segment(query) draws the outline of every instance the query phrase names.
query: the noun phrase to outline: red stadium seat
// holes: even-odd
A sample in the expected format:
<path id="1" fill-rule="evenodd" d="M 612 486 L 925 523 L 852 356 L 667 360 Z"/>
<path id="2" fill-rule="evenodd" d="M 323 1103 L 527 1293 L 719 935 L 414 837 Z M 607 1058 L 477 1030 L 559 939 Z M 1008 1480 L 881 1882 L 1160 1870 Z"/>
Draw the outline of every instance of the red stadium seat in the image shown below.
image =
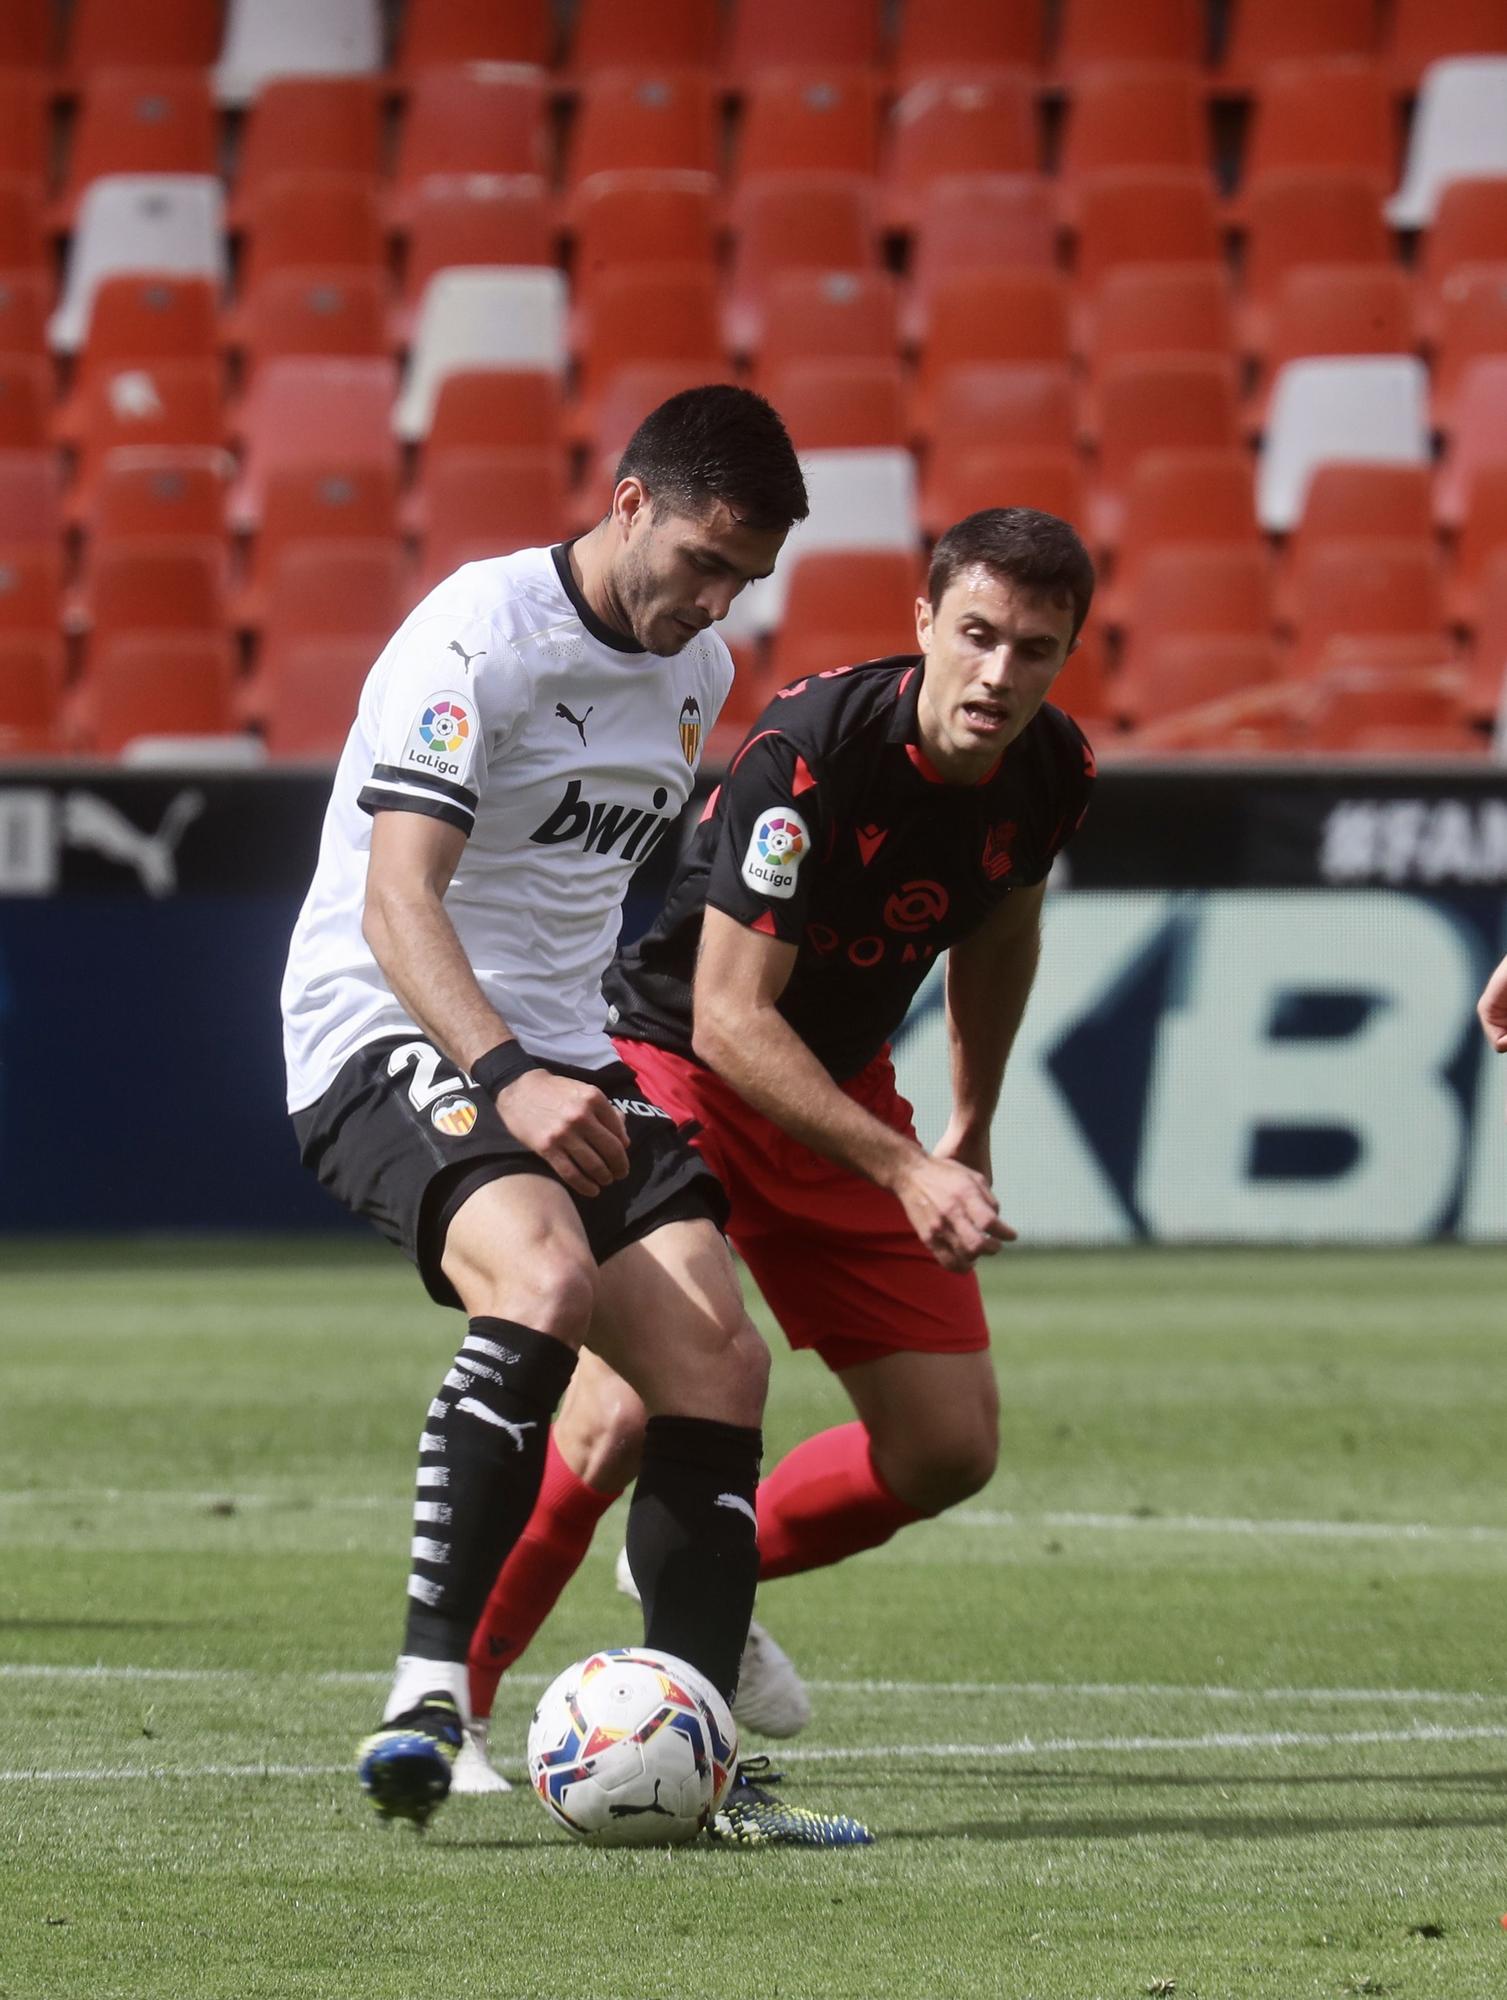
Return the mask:
<path id="1" fill-rule="evenodd" d="M 818 7 L 805 0 L 735 0 L 725 53 L 725 67 L 733 88 L 743 88 L 750 77 L 762 71 L 799 65 L 843 65 L 873 68 L 881 54 L 880 7 L 875 0 L 826 0 Z"/>
<path id="2" fill-rule="evenodd" d="M 1507 546 L 1507 456 L 1477 465 L 1464 497 L 1464 512 L 1455 551 L 1455 566 L 1448 587 L 1447 600 L 1451 622 L 1470 629 L 1480 617 L 1483 582 L 1488 567 Z"/>
<path id="3" fill-rule="evenodd" d="M 51 371 L 46 363 L 33 357 L 21 355 L 0 355 L 0 450 L 40 450 L 50 442 L 48 421 L 51 399 Z"/>
<path id="4" fill-rule="evenodd" d="M 1391 240 L 1375 187 L 1363 172 L 1318 170 L 1264 175 L 1245 192 L 1246 231 L 1243 270 L 1245 301 L 1241 316 L 1242 343 L 1250 353 L 1262 354 L 1270 336 L 1270 321 L 1279 283 L 1290 269 L 1303 264 L 1380 264 L 1392 258 Z"/>
<path id="5" fill-rule="evenodd" d="M 1455 401 L 1455 429 L 1441 468 L 1435 496 L 1437 518 L 1444 527 L 1457 528 L 1464 519 L 1467 495 L 1479 467 L 1491 462 L 1507 459 L 1507 354 L 1481 358 L 1468 365 L 1460 378 Z"/>
<path id="6" fill-rule="evenodd" d="M 292 76 L 273 80 L 260 90 L 249 111 L 237 162 L 230 215 L 231 227 L 243 227 L 270 178 L 289 174 L 340 174 L 375 178 L 382 169 L 382 112 L 378 85 L 365 76 L 314 77 Z"/>
<path id="7" fill-rule="evenodd" d="M 1253 463 L 1242 450 L 1172 450 L 1145 451 L 1134 463 L 1127 487 L 1123 533 L 1110 587 L 1102 593 L 1097 609 L 1108 624 L 1123 625 L 1130 621 L 1142 572 L 1148 557 L 1169 544 L 1206 544 L 1242 548 L 1263 546 L 1255 515 Z"/>
<path id="8" fill-rule="evenodd" d="M 715 193 L 703 175 L 670 171 L 626 172 L 595 176 L 578 190 L 574 210 L 573 308 L 572 345 L 579 348 L 589 326 L 596 288 L 602 276 L 634 267 L 679 265 L 715 275 L 720 234 Z"/>
<path id="9" fill-rule="evenodd" d="M 788 173 L 757 176 L 744 182 L 731 204 L 730 221 L 735 234 L 734 263 L 725 303 L 725 325 L 729 347 L 738 352 L 755 351 L 762 342 L 770 283 L 777 273 L 802 268 L 818 271 L 859 271 L 878 267 L 878 240 L 870 184 L 857 174 Z"/>
<path id="10" fill-rule="evenodd" d="M 1149 61 L 1201 65 L 1206 57 L 1206 34 L 1202 8 L 1196 0 L 1138 0 L 1135 6 L 1126 6 L 1122 0 L 1064 0 L 1055 66 L 1059 79 L 1071 87 L 1087 69 L 1110 62 Z"/>
<path id="11" fill-rule="evenodd" d="M 1336 638 L 1430 637 L 1443 648 L 1444 611 L 1438 559 L 1431 541 L 1382 539 L 1333 540 L 1304 546 L 1290 582 L 1296 617 L 1296 637 L 1287 668 L 1294 677 L 1312 676 L 1319 668 L 1326 645 Z"/>
<path id="12" fill-rule="evenodd" d="M 552 265 L 555 260 L 555 241 L 551 203 L 542 180 L 535 177 L 435 176 L 420 184 L 407 211 L 407 235 L 401 300 L 392 320 L 397 344 L 408 344 L 426 286 L 436 272 L 459 266 L 495 265 L 508 266 Z"/>
<path id="13" fill-rule="evenodd" d="M 1434 222 L 1423 236 L 1419 261 L 1420 329 L 1426 338 L 1438 339 L 1445 316 L 1445 295 L 1457 270 L 1478 264 L 1507 264 L 1507 177 L 1462 179 L 1449 183 L 1442 192 Z"/>
<path id="14" fill-rule="evenodd" d="M 1237 640 L 1261 646 L 1270 645 L 1270 562 L 1264 547 L 1241 544 L 1207 543 L 1165 544 L 1148 552 L 1138 575 L 1120 678 L 1131 689 L 1128 698 L 1116 687 L 1115 700 L 1128 713 L 1147 713 L 1154 704 L 1157 664 L 1170 640 Z"/>
<path id="15" fill-rule="evenodd" d="M 893 66 L 897 88 L 902 93 L 915 83 L 938 73 L 955 72 L 959 67 L 1040 69 L 1045 56 L 1044 11 L 1040 0 L 921 0 L 901 7 Z"/>
<path id="16" fill-rule="evenodd" d="M 1081 286 L 1092 294 L 1112 268 L 1133 263 L 1220 263 L 1221 243 L 1210 176 L 1190 170 L 1141 169 L 1083 177 L 1078 192 L 1076 275 Z"/>
<path id="17" fill-rule="evenodd" d="M 1099 384 L 1100 427 L 1096 485 L 1089 515 L 1094 540 L 1111 548 L 1118 544 L 1123 528 L 1128 490 L 1134 466 L 1144 452 L 1167 449 L 1228 450 L 1238 445 L 1234 390 L 1229 366 L 1217 356 L 1119 361 L 1106 368 Z"/>
<path id="18" fill-rule="evenodd" d="M 40 360 L 46 353 L 46 324 L 52 296 L 51 281 L 41 273 L 0 270 L 0 356 L 26 356 Z"/>
<path id="19" fill-rule="evenodd" d="M 40 184 L 33 176 L 7 175 L 0 179 L 0 269 L 10 273 L 30 272 L 50 276 L 51 272 L 44 218 L 44 206 Z"/>
<path id="20" fill-rule="evenodd" d="M 1137 644 L 1126 667 L 1112 687 L 1113 710 L 1124 722 L 1137 729 L 1164 718 L 1277 682 L 1277 651 L 1268 635 L 1199 633 L 1166 633 L 1145 645 Z"/>
<path id="21" fill-rule="evenodd" d="M 629 10 L 622 7 L 619 0 L 581 0 L 575 20 L 567 69 L 578 78 L 601 71 L 642 65 L 699 67 L 710 71 L 718 60 L 720 20 L 719 0 L 655 0 L 653 7 Z"/>
<path id="22" fill-rule="evenodd" d="M 267 614 L 267 586 L 285 549 L 320 542 L 350 543 L 354 541 L 398 544 L 398 482 L 395 464 L 358 466 L 333 471 L 312 464 L 281 467 L 269 476 L 248 574 L 233 606 L 234 623 L 246 629 L 260 628 Z"/>
<path id="23" fill-rule="evenodd" d="M 1483 754 L 1486 746 L 1460 714 L 1465 679 L 1443 648 L 1421 639 L 1416 642 L 1336 642 L 1327 649 L 1318 682 L 1303 719 L 1303 749 L 1313 752 L 1409 758 L 1444 755 L 1458 757 Z"/>
<path id="24" fill-rule="evenodd" d="M 972 71 L 929 78 L 912 86 L 892 107 L 881 191 L 882 210 L 887 228 L 912 230 L 923 209 L 927 190 L 938 180 L 957 175 L 1036 173 L 1040 164 L 1033 81 L 1026 73 L 1011 71 Z"/>
<path id="25" fill-rule="evenodd" d="M 252 529 L 259 521 L 265 482 L 279 467 L 314 464 L 327 469 L 382 468 L 397 463 L 391 416 L 397 388 L 396 371 L 389 360 L 292 357 L 268 361 L 257 373 L 239 414 L 247 455 L 229 507 L 233 525 Z"/>
<path id="26" fill-rule="evenodd" d="M 389 288 L 384 275 L 373 270 L 337 267 L 329 270 L 291 268 L 267 272 L 243 300 L 236 326 L 248 373 L 264 360 L 290 355 L 356 357 L 385 355 L 388 349 L 387 326 Z"/>
<path id="27" fill-rule="evenodd" d="M 1085 518 L 1085 487 L 1076 455 L 1062 450 L 1012 450 L 995 446 L 974 447 L 949 440 L 936 446 L 928 456 L 918 501 L 921 529 L 928 538 L 938 537 L 948 526 L 974 512 L 997 506 L 1028 506 L 1052 513 L 1080 528 Z"/>
<path id="28" fill-rule="evenodd" d="M 936 286 L 954 272 L 979 267 L 1056 268 L 1056 208 L 1052 187 L 1039 175 L 962 175 L 944 177 L 928 184 L 920 201 L 912 244 L 908 284 L 902 307 L 902 334 L 907 345 L 921 345 L 929 329 Z"/>
<path id="29" fill-rule="evenodd" d="M 1075 442 L 1075 400 L 1071 372 L 1062 364 L 979 363 L 961 366 L 938 376 L 932 406 L 933 442 L 937 450 L 977 449 L 1069 451 Z"/>
<path id="30" fill-rule="evenodd" d="M 58 545 L 25 541 L 0 548 L 0 635 L 9 640 L 23 636 L 53 641 L 59 636 L 62 581 L 62 555 Z"/>
<path id="31" fill-rule="evenodd" d="M 535 71 L 492 65 L 425 70 L 413 79 L 401 128 L 390 202 L 391 219 L 401 225 L 409 224 L 425 182 L 436 176 L 545 177 L 549 171 L 545 82 Z"/>
<path id="32" fill-rule="evenodd" d="M 1182 354 L 1223 357 L 1233 366 L 1235 350 L 1233 290 L 1226 269 L 1211 263 L 1175 264 L 1125 264 L 1109 271 L 1088 309 L 1081 316 L 1084 352 L 1091 378 L 1097 379 L 1108 365 L 1124 359 Z"/>
<path id="33" fill-rule="evenodd" d="M 443 453 L 426 467 L 425 488 L 426 527 L 423 539 L 419 587 L 426 592 L 465 563 L 561 540 L 569 533 L 563 461 L 558 451 L 506 452 L 482 449 L 457 449 Z"/>
<path id="34" fill-rule="evenodd" d="M 240 282 L 244 296 L 270 271 L 285 268 L 336 267 L 386 269 L 386 240 L 376 184 L 365 177 L 345 174 L 278 174 L 264 184 L 246 215 L 246 240 Z M 236 310 L 228 316 L 232 333 Z"/>
<path id="35" fill-rule="evenodd" d="M 1067 283 L 1053 272 L 979 270 L 958 273 L 941 282 L 934 296 L 931 332 L 920 359 L 912 411 L 912 432 L 919 437 L 929 436 L 933 428 L 933 407 L 939 378 L 957 368 L 976 363 L 1067 363 L 1069 352 Z"/>
<path id="36" fill-rule="evenodd" d="M 56 756 L 64 744 L 63 709 L 64 647 L 58 633 L 13 634 L 0 629 L 0 757 Z M 4 554 L 0 551 L 0 577 L 4 569 Z"/>
<path id="37" fill-rule="evenodd" d="M 206 72 L 133 68 L 98 71 L 88 80 L 78 109 L 64 188 L 52 216 L 57 228 L 71 227 L 83 188 L 107 174 L 215 174 L 219 168 L 217 116 Z"/>
<path id="38" fill-rule="evenodd" d="M 0 11 L 0 69 L 37 71 L 50 68 L 58 51 L 58 11 L 51 0 L 9 0 Z"/>
<path id="39" fill-rule="evenodd" d="M 591 324 L 579 358 L 578 402 L 566 421 L 576 438 L 591 441 L 597 437 L 597 406 L 611 377 L 627 366 L 669 362 L 704 371 L 701 380 L 715 380 L 724 367 L 715 273 L 674 264 L 604 272 L 594 284 Z"/>
<path id="40" fill-rule="evenodd" d="M 227 453 L 210 447 L 142 447 L 119 447 L 105 454 L 94 482 L 90 512 L 84 526 L 91 539 L 220 539 L 225 532 L 225 512 L 231 462 Z"/>
<path id="41" fill-rule="evenodd" d="M 65 514 L 71 522 L 89 518 L 102 469 L 110 454 L 122 448 L 196 447 L 216 451 L 222 443 L 223 419 L 219 364 L 192 359 L 117 365 L 99 370 L 87 383 L 77 421 L 78 465 L 76 483 L 65 499 Z"/>
<path id="42" fill-rule="evenodd" d="M 352 724 L 363 678 L 412 603 L 413 593 L 407 567 L 397 547 L 388 541 L 322 541 L 285 547 L 267 584 L 268 615 L 256 671 L 245 698 L 246 717 L 263 725 L 269 751 L 278 756 L 327 756 L 339 751 Z"/>
<path id="43" fill-rule="evenodd" d="M 1507 53 L 1507 17 L 1498 0 L 1394 0 L 1386 13 L 1389 28 L 1383 43 L 1383 57 L 1395 88 L 1411 94 L 1416 89 L 1424 71 L 1433 62 L 1450 57 Z"/>
<path id="44" fill-rule="evenodd" d="M 74 0 L 68 25 L 65 61 L 68 74 L 85 84 L 101 71 L 139 67 L 206 71 L 214 62 L 220 46 L 221 12 L 219 0 L 131 0 L 128 7 L 116 0 Z"/>
<path id="45" fill-rule="evenodd" d="M 1507 548 L 1496 550 L 1484 567 L 1480 580 L 1478 616 L 1468 675 L 1462 695 L 1462 706 L 1467 716 L 1482 721 L 1497 721 L 1507 698 Z"/>
<path id="46" fill-rule="evenodd" d="M 426 444 L 428 454 L 469 446 L 512 451 L 544 450 L 559 445 L 562 438 L 561 391 L 558 376 L 544 370 L 460 370 L 446 375 L 439 385 Z"/>
<path id="47" fill-rule="evenodd" d="M 1277 370 L 1291 360 L 1322 356 L 1410 354 L 1417 340 L 1413 288 L 1407 273 L 1395 264 L 1294 265 L 1281 278 L 1272 303 L 1267 347 L 1251 408 L 1252 427 L 1258 430 L 1263 426 L 1267 391 Z"/>
<path id="48" fill-rule="evenodd" d="M 55 455 L 44 449 L 0 449 L 0 548 L 27 542 L 51 542 L 61 530 L 60 469 Z"/>
<path id="49" fill-rule="evenodd" d="M 1072 717 L 1096 748 L 1114 734 L 1102 628 L 1092 614 L 1065 664 L 1054 679 L 1048 697 L 1050 704 Z"/>
<path id="50" fill-rule="evenodd" d="M 175 626 L 156 630 L 100 632 L 91 640 L 85 677 L 73 706 L 74 725 L 86 747 L 99 756 L 115 756 L 135 739 L 158 736 L 230 735 L 236 727 L 232 698 L 233 663 L 229 639 L 215 631 L 187 633 Z"/>
<path id="51" fill-rule="evenodd" d="M 1312 546 L 1335 540 L 1425 541 L 1432 533 L 1431 482 L 1427 466 L 1333 461 L 1316 466 L 1306 487 L 1301 518 L 1283 550 L 1278 585 L 1277 622 L 1291 626 L 1300 610 L 1294 594 L 1294 576 Z"/>
<path id="52" fill-rule="evenodd" d="M 1436 428 L 1446 433 L 1453 429 L 1455 401 L 1464 372 L 1474 361 L 1507 351 L 1507 260 L 1494 264 L 1457 266 L 1446 281 L 1440 293 L 1437 347 L 1432 378 L 1433 414 Z"/>
<path id="53" fill-rule="evenodd" d="M 1282 63 L 1264 75 L 1254 109 L 1252 128 L 1243 171 L 1248 183 L 1272 172 L 1345 171 L 1365 174 L 1374 182 L 1379 200 L 1397 184 L 1398 135 L 1391 97 L 1381 73 L 1372 61 L 1344 57 L 1318 61 Z"/>
<path id="54" fill-rule="evenodd" d="M 877 76 L 866 70 L 801 70 L 775 70 L 750 79 L 738 131 L 737 170 L 740 180 L 756 174 L 799 172 L 837 172 L 872 177 L 878 164 L 879 97 Z"/>
<path id="55" fill-rule="evenodd" d="M 547 66 L 553 61 L 555 40 L 554 12 L 548 0 L 407 0 L 397 52 L 397 67 L 409 78 L 425 70 L 466 63 L 521 64 Z"/>
<path id="56" fill-rule="evenodd" d="M 70 393 L 54 420 L 55 435 L 67 441 L 77 436 L 89 403 L 91 384 L 101 372 L 117 374 L 135 364 L 153 365 L 168 361 L 196 362 L 218 369 L 219 347 L 215 288 L 207 278 L 169 274 L 125 275 L 105 279 L 96 292 L 85 345 L 80 355 Z"/>
<path id="57" fill-rule="evenodd" d="M 1241 91 L 1260 86 L 1265 72 L 1279 63 L 1337 57 L 1368 58 L 1375 54 L 1375 0 L 1234 0 L 1218 79 L 1222 88 Z"/>
<path id="58" fill-rule="evenodd" d="M 917 651 L 915 600 L 924 590 L 924 577 L 918 553 L 854 549 L 797 556 L 792 566 L 785 613 L 772 642 L 769 671 L 776 685 L 785 685 L 804 676 L 864 660 Z"/>
<path id="59" fill-rule="evenodd" d="M 609 72 L 588 77 L 582 82 L 567 160 L 566 192 L 572 193 L 595 174 L 623 170 L 675 169 L 705 173 L 715 182 L 721 169 L 719 105 L 711 77 L 698 71 L 668 68 Z"/>
<path id="60" fill-rule="evenodd" d="M 225 621 L 228 554 L 220 541 L 194 538 L 124 538 L 100 540 L 93 548 L 80 597 L 81 623 L 91 630 L 92 646 L 120 633 L 171 632 L 221 634 Z"/>
<path id="61" fill-rule="evenodd" d="M 756 358 L 756 387 L 768 372 L 797 359 L 891 359 L 897 353 L 897 296 L 894 279 L 885 271 L 830 272 L 796 269 L 772 275 L 765 294 L 765 312 Z"/>
<path id="62" fill-rule="evenodd" d="M 51 173 L 51 137 L 48 118 L 48 81 L 41 73 L 24 70 L 0 70 L 0 176 L 15 176 L 35 182 L 39 192 Z"/>
<path id="63" fill-rule="evenodd" d="M 1069 105 L 1059 173 L 1065 216 L 1074 214 L 1077 188 L 1085 175 L 1141 169 L 1166 169 L 1210 173 L 1211 140 L 1201 80 L 1193 66 L 1126 62 L 1087 69 L 1078 79 Z"/>
<path id="64" fill-rule="evenodd" d="M 794 360 L 764 374 L 765 388 L 799 451 L 851 448 L 896 448 L 906 442 L 905 395 L 899 360 L 891 358 L 857 359 L 849 358 Z"/>

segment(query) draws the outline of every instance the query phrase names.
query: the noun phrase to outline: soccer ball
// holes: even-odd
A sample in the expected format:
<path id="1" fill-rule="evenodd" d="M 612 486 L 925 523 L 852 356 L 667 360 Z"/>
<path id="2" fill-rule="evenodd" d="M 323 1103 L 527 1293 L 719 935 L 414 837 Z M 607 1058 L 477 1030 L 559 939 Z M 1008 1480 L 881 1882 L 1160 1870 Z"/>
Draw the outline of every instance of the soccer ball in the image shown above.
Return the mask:
<path id="1" fill-rule="evenodd" d="M 732 1783 L 737 1749 L 737 1730 L 727 1704 L 706 1678 L 683 1660 L 639 1648 L 602 1651 L 568 1667 L 545 1690 L 534 1713 L 528 1734 L 527 1759 L 531 1785 L 551 1819 L 575 1837 L 601 1846 L 678 1844 L 693 1839 L 721 1804 Z"/>

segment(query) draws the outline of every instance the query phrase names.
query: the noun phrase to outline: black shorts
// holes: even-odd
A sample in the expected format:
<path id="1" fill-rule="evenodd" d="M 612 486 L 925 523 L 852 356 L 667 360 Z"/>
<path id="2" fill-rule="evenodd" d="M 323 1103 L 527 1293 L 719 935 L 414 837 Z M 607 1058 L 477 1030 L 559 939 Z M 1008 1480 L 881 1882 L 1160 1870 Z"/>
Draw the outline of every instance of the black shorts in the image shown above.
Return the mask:
<path id="1" fill-rule="evenodd" d="M 467 1198 L 483 1184 L 512 1174 L 532 1173 L 563 1184 L 548 1165 L 509 1131 L 491 1101 L 430 1045 L 410 1035 L 367 1044 L 348 1060 L 321 1099 L 292 1116 L 302 1161 L 343 1205 L 370 1220 L 415 1263 L 431 1296 L 442 1305 L 461 1305 L 440 1264 L 449 1223 Z M 592 1084 L 617 1104 L 629 1132 L 629 1173 L 592 1197 L 571 1196 L 598 1264 L 670 1221 L 704 1218 L 724 1227 L 728 1202 L 720 1183 L 665 1111 L 645 1100 L 631 1069 L 617 1061 L 595 1071 L 550 1063 L 555 1073 Z"/>

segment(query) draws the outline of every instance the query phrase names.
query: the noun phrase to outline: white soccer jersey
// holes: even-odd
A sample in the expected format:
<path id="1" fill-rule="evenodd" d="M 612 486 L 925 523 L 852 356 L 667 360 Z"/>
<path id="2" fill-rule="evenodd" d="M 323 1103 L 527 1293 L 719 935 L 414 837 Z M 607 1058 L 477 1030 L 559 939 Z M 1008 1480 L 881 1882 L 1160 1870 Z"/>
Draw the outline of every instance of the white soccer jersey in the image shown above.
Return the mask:
<path id="1" fill-rule="evenodd" d="M 296 1111 L 320 1098 L 353 1051 L 377 1038 L 416 1030 L 389 988 L 361 932 L 373 813 L 393 808 L 437 816 L 469 836 L 444 904 L 482 990 L 526 1048 L 542 1058 L 594 1069 L 614 1060 L 600 984 L 616 943 L 627 880 L 676 820 L 692 788 L 702 743 L 728 692 L 733 664 L 719 636 L 704 632 L 673 658 L 625 648 L 581 600 L 564 550 L 536 549 L 465 566 L 435 589 L 405 620 L 370 672 L 338 767 L 312 884 L 295 927 L 282 992 L 289 1109 Z"/>

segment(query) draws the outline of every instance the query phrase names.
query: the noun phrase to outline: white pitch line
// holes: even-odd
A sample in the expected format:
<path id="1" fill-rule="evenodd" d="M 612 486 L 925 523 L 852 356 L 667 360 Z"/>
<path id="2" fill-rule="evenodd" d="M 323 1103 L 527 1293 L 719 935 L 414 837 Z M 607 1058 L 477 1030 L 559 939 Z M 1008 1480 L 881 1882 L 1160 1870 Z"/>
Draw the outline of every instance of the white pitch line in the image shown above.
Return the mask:
<path id="1" fill-rule="evenodd" d="M 1438 1525 L 1423 1523 L 1397 1523 L 1047 1511 L 1037 1514 L 978 1509 L 956 1509 L 936 1518 L 942 1525 L 971 1528 L 1050 1528 L 1119 1532 L 1154 1531 L 1233 1536 L 1382 1541 L 1457 1541 L 1495 1543 L 1507 1542 L 1507 1528 L 1483 1525 Z"/>
<path id="2" fill-rule="evenodd" d="M 1507 1691 L 1338 1687 L 1242 1687 L 1219 1684 L 942 1680 L 859 1678 L 812 1678 L 805 1684 L 816 1693 L 839 1695 L 875 1695 L 974 1696 L 1007 1698 L 1139 1699 L 1160 1701 L 1203 1700 L 1227 1703 L 1254 1702 L 1310 1707 L 1330 1705 L 1496 1705 L 1507 1703 Z M 334 1670 L 313 1674 L 246 1668 L 185 1668 L 95 1664 L 2 1663 L 0 1680 L 39 1680 L 229 1684 L 284 1681 L 331 1686 L 386 1687 L 392 1678 L 388 1671 Z M 500 1692 L 532 1693 L 550 1682 L 548 1674 L 509 1674 L 501 1681 Z"/>
<path id="3" fill-rule="evenodd" d="M 781 1762 L 886 1761 L 909 1757 L 998 1761 L 1017 1758 L 1098 1754 L 1130 1754 L 1213 1751 L 1256 1751 L 1507 1740 L 1507 1727 L 1448 1728 L 1425 1726 L 1406 1731 L 1219 1733 L 1180 1737 L 1132 1736 L 1032 1739 L 987 1744 L 944 1743 L 812 1747 L 779 1752 Z M 183 1782 L 212 1778 L 306 1778 L 352 1774 L 350 1764 L 215 1764 L 175 1768 L 157 1766 L 71 1769 L 0 1769 L 0 1783 L 110 1783 L 137 1780 Z"/>

